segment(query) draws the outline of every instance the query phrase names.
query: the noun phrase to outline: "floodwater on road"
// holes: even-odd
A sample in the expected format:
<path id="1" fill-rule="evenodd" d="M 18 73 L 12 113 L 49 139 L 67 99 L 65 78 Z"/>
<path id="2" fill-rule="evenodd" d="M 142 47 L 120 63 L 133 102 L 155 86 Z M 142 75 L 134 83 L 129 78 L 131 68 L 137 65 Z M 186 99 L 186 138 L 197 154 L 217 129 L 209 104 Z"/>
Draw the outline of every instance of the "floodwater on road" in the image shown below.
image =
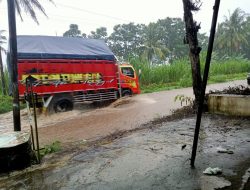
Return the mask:
<path id="1" fill-rule="evenodd" d="M 241 178 L 250 166 L 250 119 L 237 118 L 207 114 L 203 117 L 196 160 L 196 169 L 190 169 L 190 159 L 195 122 L 195 116 L 177 120 L 155 124 L 151 123 L 148 127 L 117 139 L 111 142 L 99 143 L 84 150 L 78 149 L 67 159 L 61 158 L 59 153 L 57 159 L 60 164 L 51 166 L 44 164 L 39 167 L 16 173 L 5 178 L 0 178 L 0 189 L 41 189 L 45 190 L 54 189 L 100 189 L 104 190 L 121 189 L 146 189 L 168 189 L 172 190 L 179 189 L 187 190 L 202 189 L 213 189 L 228 186 L 227 189 L 238 190 L 242 183 Z M 222 169 L 222 174 L 218 176 L 207 176 L 201 173 L 208 167 L 218 167 Z M 217 149 L 226 149 L 231 151 L 230 154 L 226 153 L 219 153 Z"/>
<path id="2" fill-rule="evenodd" d="M 158 118 L 171 114 L 173 110 L 181 107 L 181 103 L 174 100 L 177 95 L 184 95 L 193 98 L 193 93 L 192 88 L 182 88 L 184 89 L 179 89 L 139 95 L 119 100 L 108 106 L 97 108 L 90 105 L 85 105 L 81 108 L 69 112 L 50 115 L 38 114 L 39 140 L 42 146 L 50 144 L 56 141 L 60 141 L 61 143 L 65 143 L 85 140 L 90 141 L 95 140 L 115 132 L 124 130 L 128 130 L 136 128 L 143 124 Z M 13 131 L 12 112 L 0 115 L 0 132 Z M 242 85 L 246 85 L 246 80 L 238 80 L 240 81 L 235 81 L 217 84 L 208 85 L 207 90 L 218 90 L 223 89 L 229 86 Z M 30 131 L 29 122 L 27 112 L 28 111 L 24 110 L 21 112 L 22 122 L 22 130 Z"/>

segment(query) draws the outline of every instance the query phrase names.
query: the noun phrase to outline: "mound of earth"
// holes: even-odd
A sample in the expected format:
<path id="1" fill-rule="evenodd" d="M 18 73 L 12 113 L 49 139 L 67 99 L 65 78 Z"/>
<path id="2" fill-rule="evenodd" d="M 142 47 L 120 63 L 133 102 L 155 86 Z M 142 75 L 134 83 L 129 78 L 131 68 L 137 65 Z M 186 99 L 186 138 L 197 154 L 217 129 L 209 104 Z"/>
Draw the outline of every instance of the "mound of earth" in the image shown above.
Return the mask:
<path id="1" fill-rule="evenodd" d="M 229 85 L 229 87 L 222 90 L 209 91 L 209 94 L 223 94 L 238 95 L 250 95 L 250 88 L 242 85 L 238 85 L 240 86 L 230 87 Z"/>

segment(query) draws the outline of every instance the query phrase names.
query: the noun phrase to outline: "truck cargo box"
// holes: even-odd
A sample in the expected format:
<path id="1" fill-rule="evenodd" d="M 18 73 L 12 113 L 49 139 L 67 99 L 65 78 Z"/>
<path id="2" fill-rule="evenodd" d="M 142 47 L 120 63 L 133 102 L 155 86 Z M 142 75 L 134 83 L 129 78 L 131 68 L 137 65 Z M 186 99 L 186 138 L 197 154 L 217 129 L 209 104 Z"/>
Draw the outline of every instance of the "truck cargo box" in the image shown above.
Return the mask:
<path id="1" fill-rule="evenodd" d="M 106 60 L 115 61 L 115 57 L 111 50 L 108 47 L 103 40 L 92 39 L 69 37 L 45 36 L 32 36 L 22 35 L 17 37 L 17 43 L 18 59 L 70 59 L 93 60 Z"/>

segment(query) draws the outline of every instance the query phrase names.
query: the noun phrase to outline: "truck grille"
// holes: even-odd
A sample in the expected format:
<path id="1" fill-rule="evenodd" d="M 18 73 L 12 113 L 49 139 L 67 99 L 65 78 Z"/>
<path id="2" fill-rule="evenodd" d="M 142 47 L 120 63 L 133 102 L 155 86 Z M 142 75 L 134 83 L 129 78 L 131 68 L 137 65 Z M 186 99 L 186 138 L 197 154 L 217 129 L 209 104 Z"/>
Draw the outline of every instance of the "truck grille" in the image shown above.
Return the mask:
<path id="1" fill-rule="evenodd" d="M 111 91 L 109 92 L 102 92 L 90 94 L 86 94 L 76 95 L 73 96 L 74 100 L 74 102 L 79 103 L 91 101 L 89 102 L 98 102 L 110 100 L 114 100 L 118 98 L 118 95 L 116 91 Z"/>

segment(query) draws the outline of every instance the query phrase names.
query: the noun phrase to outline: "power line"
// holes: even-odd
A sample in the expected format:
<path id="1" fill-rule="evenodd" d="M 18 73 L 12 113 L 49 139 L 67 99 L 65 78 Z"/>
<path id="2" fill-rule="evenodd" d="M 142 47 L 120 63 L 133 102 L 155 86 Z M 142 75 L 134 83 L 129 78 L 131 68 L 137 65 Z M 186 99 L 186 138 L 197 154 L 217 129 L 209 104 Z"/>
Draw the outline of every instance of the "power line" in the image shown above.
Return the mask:
<path id="1" fill-rule="evenodd" d="M 88 23 L 95 24 L 100 24 L 98 23 L 93 20 L 84 18 L 85 17 L 75 17 L 62 15 L 52 14 L 48 13 L 47 16 L 48 14 L 48 19 L 61 20 L 67 21 L 71 21 L 71 19 L 76 19 L 81 21 L 82 23 L 82 21 L 86 22 L 87 21 Z M 114 23 L 110 21 L 109 21 L 107 22 Z M 55 18 L 55 17 L 59 17 L 60 18 Z M 50 17 L 51 16 L 53 17 Z"/>
<path id="2" fill-rule="evenodd" d="M 59 3 L 56 3 L 56 5 L 58 5 L 68 8 L 75 10 L 84 12 L 94 15 L 102 16 L 103 17 L 110 18 L 115 20 L 127 22 L 131 22 L 131 21 L 117 17 L 112 16 L 100 13 L 99 13 L 92 11 L 91 11 L 84 9 L 76 7 L 74 7 L 72 6 Z M 7 8 L 0 8 L 0 10 L 6 11 L 7 13 Z M 65 17 L 65 15 L 61 16 L 60 15 L 56 15 L 56 16 Z M 78 17 L 70 17 L 73 18 L 77 18 L 81 19 Z M 47 15 L 53 15 L 48 13 L 47 13 Z"/>
<path id="3" fill-rule="evenodd" d="M 59 3 L 56 4 L 67 8 L 69 8 L 75 10 L 86 12 L 90 14 L 101 16 L 117 20 L 127 22 L 132 22 L 128 20 L 126 20 L 121 18 L 108 15 L 100 13 L 99 13 L 92 11 L 91 11 L 84 9 L 76 7 L 74 7 L 72 6 Z"/>
<path id="4" fill-rule="evenodd" d="M 100 27 L 106 27 L 108 30 L 108 27 L 107 26 L 103 26 L 103 23 L 92 22 L 89 20 L 83 19 L 79 17 L 78 17 L 81 22 L 74 22 L 69 18 L 77 18 L 75 17 L 68 17 L 52 14 L 51 13 L 52 17 L 50 17 L 50 14 L 48 14 L 49 18 L 47 19 L 39 20 L 40 24 L 44 24 L 52 26 L 63 26 L 65 27 L 67 22 L 69 26 L 72 23 L 74 23 L 78 25 L 85 26 L 91 26 L 93 29 L 92 29 L 94 32 L 94 29 L 93 27 L 97 28 Z M 82 32 L 85 32 L 85 34 L 88 30 L 87 31 L 83 28 Z M 18 25 L 21 24 L 25 24 L 25 22 L 20 22 L 22 23 L 18 23 Z M 106 24 L 109 23 L 112 25 L 113 25 L 112 22 L 106 22 Z M 53 20 L 56 21 L 56 24 L 53 24 Z M 49 21 L 48 22 L 50 23 L 43 23 L 45 22 Z M 91 31 L 90 29 L 88 33 Z"/>
<path id="5" fill-rule="evenodd" d="M 49 13 L 46 15 L 50 16 L 46 19 L 40 20 L 40 24 L 42 24 L 44 20 L 46 23 L 47 21 L 50 22 L 57 21 L 57 24 L 55 25 L 65 26 L 65 22 L 68 22 L 69 24 L 73 23 L 79 25 L 83 25 L 96 26 L 97 29 L 99 27 L 97 26 L 109 28 L 106 25 L 115 25 L 114 23 L 110 21 L 102 22 L 99 23 L 94 21 L 95 20 L 91 20 L 79 17 L 66 17 L 61 15 L 51 14 Z M 104 26 L 103 23 L 107 24 Z M 60 24 L 58 23 L 59 21 L 60 23 Z"/>

